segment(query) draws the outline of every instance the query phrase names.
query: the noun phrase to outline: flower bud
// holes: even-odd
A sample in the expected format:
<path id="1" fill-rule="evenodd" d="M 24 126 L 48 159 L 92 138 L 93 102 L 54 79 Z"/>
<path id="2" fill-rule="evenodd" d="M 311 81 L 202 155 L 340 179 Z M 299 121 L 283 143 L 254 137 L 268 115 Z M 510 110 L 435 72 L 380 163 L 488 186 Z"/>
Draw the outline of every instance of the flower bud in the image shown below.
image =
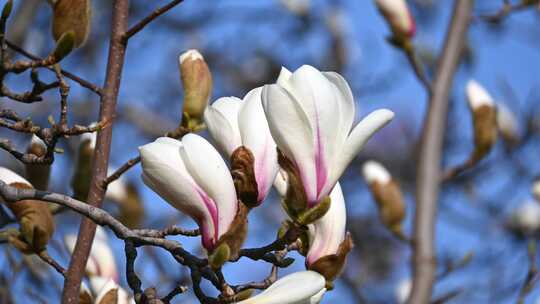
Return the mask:
<path id="1" fill-rule="evenodd" d="M 540 202 L 540 177 L 536 177 L 532 184 L 531 191 L 534 197 L 539 204 Z"/>
<path id="2" fill-rule="evenodd" d="M 12 211 L 20 225 L 20 235 L 9 237 L 9 242 L 26 254 L 33 253 L 39 253 L 45 250 L 48 242 L 54 233 L 55 227 L 53 217 L 46 203 L 33 200 L 23 200 L 18 202 L 7 204 L 8 208 Z M 0 167 L 0 180 L 11 186 L 22 189 L 33 189 L 32 185 L 23 178 L 7 168 Z"/>
<path id="3" fill-rule="evenodd" d="M 509 228 L 514 231 L 519 235 L 524 236 L 530 236 L 535 235 L 540 232 L 540 206 L 537 202 L 533 201 L 527 201 L 511 212 L 508 224 Z"/>
<path id="4" fill-rule="evenodd" d="M 497 124 L 499 133 L 507 144 L 511 146 L 515 145 L 520 142 L 518 127 L 518 123 L 514 113 L 506 106 L 500 102 L 497 106 Z"/>
<path id="5" fill-rule="evenodd" d="M 59 41 L 64 34 L 69 32 L 73 32 L 73 40 L 75 48 L 83 45 L 87 39 L 90 31 L 92 10 L 90 0 L 56 0 L 50 2 L 53 8 L 53 12 L 52 33 L 55 40 Z"/>
<path id="6" fill-rule="evenodd" d="M 474 133 L 474 139 L 475 147 L 470 159 L 470 163 L 476 163 L 489 153 L 497 138 L 497 127 L 496 108 L 492 98 L 484 88 L 480 84 L 471 79 L 468 83 L 466 88 L 469 105 L 473 117 Z"/>
<path id="7" fill-rule="evenodd" d="M 280 0 L 281 4 L 288 10 L 292 13 L 299 16 L 306 16 L 309 12 L 311 4 L 311 0 Z"/>
<path id="8" fill-rule="evenodd" d="M 400 41 L 407 40 L 411 38 L 415 35 L 416 28 L 415 21 L 409 9 L 405 0 L 374 0 L 380 12 L 384 17 L 387 21 L 393 33 L 393 40 Z"/>
<path id="9" fill-rule="evenodd" d="M 388 171 L 380 164 L 374 161 L 368 161 L 363 166 L 363 176 L 367 183 L 379 210 L 379 215 L 382 222 L 390 231 L 400 237 L 402 237 L 402 223 L 406 214 L 405 206 L 401 191 L 398 185 L 392 178 Z"/>
<path id="10" fill-rule="evenodd" d="M 42 190 L 47 190 L 49 181 L 51 167 L 50 165 L 34 164 L 25 164 L 26 176 L 31 184 L 37 189 Z M 35 155 L 39 157 L 45 156 L 47 152 L 47 146 L 37 135 L 33 135 L 29 146 L 28 147 L 27 152 Z"/>
<path id="11" fill-rule="evenodd" d="M 78 138 L 80 139 L 76 163 L 74 174 L 72 178 L 71 184 L 74 193 L 73 196 L 76 200 L 86 201 L 90 187 L 92 166 L 92 161 L 96 144 L 96 131 L 91 133 L 84 133 Z"/>
<path id="12" fill-rule="evenodd" d="M 201 127 L 203 114 L 211 96 L 212 86 L 212 75 L 202 55 L 196 50 L 192 49 L 185 52 L 179 56 L 179 67 L 182 85 L 184 90 L 183 115 L 182 125 L 190 129 L 195 130 Z"/>
<path id="13" fill-rule="evenodd" d="M 313 271 L 300 271 L 288 275 L 278 280 L 261 293 L 253 297 L 237 303 L 240 304 L 288 304 L 297 303 L 316 304 L 320 302 L 326 290 L 324 277 Z"/>
<path id="14" fill-rule="evenodd" d="M 398 284 L 395 291 L 396 301 L 399 304 L 405 304 L 407 301 L 409 297 L 411 291 L 412 285 L 412 283 L 410 279 L 402 279 Z"/>
<path id="15" fill-rule="evenodd" d="M 94 304 L 135 304 L 135 301 L 131 298 L 126 290 L 121 287 L 113 280 L 111 278 L 95 276 L 90 278 L 90 283 L 92 290 L 96 293 Z"/>

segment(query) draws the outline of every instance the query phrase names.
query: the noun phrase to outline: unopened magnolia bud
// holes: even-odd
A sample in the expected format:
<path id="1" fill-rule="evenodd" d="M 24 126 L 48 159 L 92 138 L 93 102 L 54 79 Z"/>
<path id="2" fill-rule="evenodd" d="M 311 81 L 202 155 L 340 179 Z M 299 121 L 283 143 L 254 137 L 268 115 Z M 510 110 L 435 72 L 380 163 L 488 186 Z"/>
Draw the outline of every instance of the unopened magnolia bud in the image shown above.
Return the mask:
<path id="1" fill-rule="evenodd" d="M 1 19 L 5 21 L 10 15 L 12 11 L 13 5 L 13 0 L 8 0 L 4 6 L 2 10 L 1 17 Z"/>
<path id="2" fill-rule="evenodd" d="M 520 235 L 528 236 L 537 234 L 540 230 L 540 206 L 537 202 L 533 201 L 527 201 L 512 212 L 508 223 L 511 229 Z"/>
<path id="3" fill-rule="evenodd" d="M 489 153 L 497 138 L 497 126 L 496 109 L 493 100 L 486 90 L 478 83 L 471 79 L 468 83 L 466 88 L 469 105 L 473 118 L 475 147 L 470 159 L 471 163 L 476 163 Z"/>
<path id="4" fill-rule="evenodd" d="M 510 145 L 514 145 L 518 143 L 520 139 L 518 129 L 518 123 L 514 113 L 503 104 L 499 103 L 497 106 L 497 124 L 499 132 L 502 137 L 506 143 Z"/>
<path id="5" fill-rule="evenodd" d="M 363 175 L 376 202 L 379 210 L 379 215 L 382 222 L 391 232 L 399 236 L 402 236 L 402 223 L 406 214 L 405 206 L 401 191 L 397 183 L 392 178 L 388 171 L 380 164 L 374 161 L 368 161 L 363 166 Z"/>
<path id="6" fill-rule="evenodd" d="M 31 184 L 37 189 L 42 190 L 47 190 L 49 181 L 51 167 L 50 165 L 36 164 L 25 164 L 26 176 Z M 28 147 L 27 152 L 35 155 L 39 157 L 45 156 L 47 152 L 47 146 L 40 138 L 35 135 L 33 135 L 29 146 Z"/>
<path id="7" fill-rule="evenodd" d="M 92 12 L 90 0 L 57 0 L 50 2 L 53 7 L 53 15 L 52 30 L 53 36 L 56 41 L 60 41 L 62 36 L 66 33 L 72 32 L 73 38 L 73 47 L 79 47 L 85 43 L 89 34 L 91 25 L 91 16 Z"/>
<path id="8" fill-rule="evenodd" d="M 212 75 L 202 55 L 196 50 L 189 50 L 180 55 L 179 60 L 179 67 L 182 85 L 184 90 L 183 113 L 183 126 L 192 129 L 198 129 L 202 123 L 204 111 L 208 103 L 211 96 L 212 86 Z"/>
<path id="9" fill-rule="evenodd" d="M 140 228 L 144 217 L 145 212 L 142 200 L 135 184 L 133 183 L 127 183 L 127 195 L 125 199 L 119 205 L 120 212 L 119 215 L 119 220 L 130 229 Z"/>
<path id="10" fill-rule="evenodd" d="M 80 136 L 79 146 L 74 174 L 72 178 L 71 184 L 74 194 L 74 198 L 82 201 L 86 201 L 90 186 L 91 179 L 92 163 L 96 142 L 96 138 L 97 134 L 94 132 L 92 133 L 85 133 Z"/>
<path id="11" fill-rule="evenodd" d="M 39 253 L 45 250 L 48 242 L 54 233 L 54 220 L 50 211 L 46 203 L 33 200 L 23 200 L 18 202 L 7 204 L 8 208 L 12 211 L 20 225 L 20 234 L 9 239 L 8 241 L 24 253 Z M 13 187 L 21 189 L 34 189 L 30 183 L 20 176 L 8 169 L 0 167 L 0 180 Z"/>
<path id="12" fill-rule="evenodd" d="M 531 191 L 534 197 L 539 204 L 540 202 L 540 177 L 536 177 L 532 184 Z"/>
<path id="13" fill-rule="evenodd" d="M 387 21 L 393 33 L 393 40 L 400 41 L 407 40 L 411 38 L 415 35 L 416 28 L 415 21 L 409 9 L 405 0 L 375 0 L 376 5 L 381 13 Z"/>
<path id="14" fill-rule="evenodd" d="M 288 10 L 292 13 L 299 16 L 304 16 L 308 14 L 310 9 L 310 5 L 311 0 L 280 0 L 281 4 Z"/>
<path id="15" fill-rule="evenodd" d="M 406 303 L 408 298 L 409 298 L 410 292 L 412 288 L 412 281 L 409 279 L 402 279 L 398 284 L 395 291 L 396 300 L 398 304 L 404 304 Z"/>

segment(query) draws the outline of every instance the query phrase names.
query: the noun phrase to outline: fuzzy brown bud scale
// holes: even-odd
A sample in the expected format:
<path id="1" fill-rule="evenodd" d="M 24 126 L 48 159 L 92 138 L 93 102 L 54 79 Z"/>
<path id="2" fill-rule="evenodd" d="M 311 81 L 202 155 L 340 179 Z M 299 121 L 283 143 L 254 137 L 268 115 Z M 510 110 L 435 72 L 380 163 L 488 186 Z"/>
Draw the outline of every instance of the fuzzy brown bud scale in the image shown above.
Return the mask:
<path id="1" fill-rule="evenodd" d="M 476 163 L 489 153 L 491 149 L 496 142 L 498 129 L 497 127 L 496 108 L 490 105 L 483 105 L 472 110 L 474 129 L 474 138 L 475 148 L 473 153 L 471 156 L 471 162 Z"/>
<path id="2" fill-rule="evenodd" d="M 47 190 L 49 182 L 50 173 L 51 167 L 50 165 L 36 164 L 26 164 L 25 166 L 26 176 L 28 180 L 36 189 L 43 190 Z M 33 154 L 39 157 L 45 156 L 47 152 L 47 148 L 43 145 L 38 143 L 32 142 L 27 149 L 27 153 Z"/>
<path id="3" fill-rule="evenodd" d="M 383 183 L 376 181 L 370 184 L 370 188 L 375 201 L 377 204 L 379 211 L 379 215 L 382 222 L 390 231 L 397 234 L 401 234 L 401 226 L 406 214 L 405 204 L 399 187 L 395 181 L 391 180 L 389 182 Z"/>
<path id="4" fill-rule="evenodd" d="M 299 214 L 307 208 L 307 197 L 297 168 L 288 158 L 284 156 L 282 152 L 278 150 L 278 162 L 280 166 L 287 174 L 288 182 L 287 191 L 283 200 L 283 206 L 285 210 L 292 219 L 297 218 Z"/>
<path id="5" fill-rule="evenodd" d="M 237 196 L 246 206 L 252 208 L 258 205 L 257 198 L 258 200 L 258 187 L 254 170 L 254 157 L 252 153 L 248 148 L 241 146 L 235 150 L 231 156 L 231 172 L 236 190 Z"/>
<path id="6" fill-rule="evenodd" d="M 336 254 L 327 255 L 320 258 L 315 262 L 310 265 L 306 265 L 306 268 L 317 272 L 324 276 L 327 282 L 330 283 L 341 273 L 346 263 L 347 256 L 354 246 L 351 235 L 348 232 L 344 240 L 340 245 Z"/>
<path id="7" fill-rule="evenodd" d="M 16 203 L 8 204 L 8 208 L 12 211 L 20 225 L 20 235 L 9 237 L 9 242 L 22 252 L 27 254 L 34 253 L 39 253 L 46 249 L 47 244 L 54 232 L 55 226 L 53 217 L 46 203 L 41 202 L 34 200 L 23 200 Z M 34 189 L 30 185 L 23 183 L 12 183 L 11 186 L 21 189 Z"/>

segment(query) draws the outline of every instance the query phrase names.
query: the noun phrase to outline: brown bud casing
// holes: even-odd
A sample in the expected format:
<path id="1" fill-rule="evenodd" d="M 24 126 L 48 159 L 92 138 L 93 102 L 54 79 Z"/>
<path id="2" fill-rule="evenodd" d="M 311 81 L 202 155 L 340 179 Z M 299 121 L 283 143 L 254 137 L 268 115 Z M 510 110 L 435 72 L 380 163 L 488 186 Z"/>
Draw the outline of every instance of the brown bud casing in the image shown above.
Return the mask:
<path id="1" fill-rule="evenodd" d="M 47 190 L 49 182 L 50 173 L 51 167 L 50 165 L 34 164 L 26 164 L 25 166 L 26 176 L 28 180 L 36 189 L 43 190 Z M 44 145 L 34 141 L 32 141 L 27 150 L 27 153 L 33 154 L 39 157 L 45 156 L 47 149 Z"/>
<path id="2" fill-rule="evenodd" d="M 91 21 L 92 9 L 90 0 L 56 0 L 53 5 L 53 12 L 52 33 L 55 40 L 58 41 L 63 34 L 72 31 L 74 34 L 74 43 L 75 47 L 79 47 L 85 43 L 89 34 L 91 26 Z"/>
<path id="3" fill-rule="evenodd" d="M 109 290 L 97 304 L 117 304 L 118 302 L 118 288 L 114 288 L 114 289 Z"/>
<path id="4" fill-rule="evenodd" d="M 496 114 L 496 108 L 490 105 L 484 105 L 471 109 L 473 118 L 474 132 L 474 138 L 475 148 L 473 153 L 470 158 L 471 162 L 475 163 L 479 161 L 490 152 L 491 149 L 496 142 L 498 132 Z"/>
<path id="5" fill-rule="evenodd" d="M 189 50 L 180 56 L 179 61 L 179 65 L 181 80 L 184 92 L 183 111 L 183 115 L 182 116 L 187 118 L 182 121 L 183 126 L 192 129 L 196 128 L 202 123 L 202 119 L 205 109 L 208 104 L 211 94 L 213 84 L 212 81 L 212 76 L 208 66 L 201 54 L 194 50 Z"/>
<path id="6" fill-rule="evenodd" d="M 254 157 L 252 153 L 248 148 L 241 146 L 234 151 L 231 156 L 231 172 L 236 190 L 237 196 L 247 207 L 252 208 L 258 205 L 257 199 L 258 197 L 258 187 L 254 170 Z"/>
<path id="7" fill-rule="evenodd" d="M 54 232 L 55 226 L 53 217 L 46 203 L 33 200 L 23 200 L 15 203 L 7 204 L 8 208 L 12 211 L 20 225 L 20 234 L 18 237 L 9 239 L 11 243 L 24 253 L 38 253 L 46 249 L 47 244 Z M 33 187 L 24 183 L 12 183 L 11 186 L 21 189 L 33 189 Z"/>
<path id="8" fill-rule="evenodd" d="M 389 182 L 383 183 L 376 181 L 372 182 L 369 186 L 372 194 L 379 210 L 379 215 L 382 222 L 390 231 L 396 234 L 401 234 L 401 226 L 406 214 L 405 205 L 400 188 L 394 180 L 390 180 Z"/>
<path id="9" fill-rule="evenodd" d="M 283 197 L 282 205 L 287 213 L 292 219 L 296 219 L 300 213 L 304 211 L 307 207 L 307 197 L 298 171 L 296 167 L 288 158 L 283 155 L 278 148 L 278 162 L 281 168 L 287 173 L 288 181 L 287 191 L 284 198 Z"/>
<path id="10" fill-rule="evenodd" d="M 215 248 L 218 248 L 222 245 L 227 245 L 229 249 L 229 255 L 228 259 L 236 259 L 241 248 L 244 242 L 247 235 L 247 231 L 248 221 L 247 217 L 249 209 L 242 203 L 240 201 L 238 204 L 238 210 L 236 215 L 229 229 L 226 233 L 221 236 L 217 243 Z"/>
<path id="11" fill-rule="evenodd" d="M 130 229 L 140 228 L 142 223 L 145 212 L 144 207 L 139 194 L 137 190 L 136 185 L 132 183 L 128 183 L 127 188 L 127 196 L 125 200 L 120 203 L 119 210 L 119 220 Z"/>
<path id="12" fill-rule="evenodd" d="M 348 232 L 344 240 L 340 245 L 336 254 L 327 255 L 320 258 L 315 262 L 310 265 L 306 265 L 306 268 L 317 272 L 324 276 L 327 282 L 332 282 L 342 271 L 346 263 L 346 259 L 348 254 L 352 249 L 354 245 L 353 244 L 352 238 Z"/>
<path id="13" fill-rule="evenodd" d="M 74 192 L 74 198 L 82 201 L 86 201 L 90 186 L 91 179 L 92 161 L 93 156 L 94 152 L 94 147 L 90 141 L 85 141 L 80 145 L 79 150 L 77 162 L 74 175 L 73 176 L 71 184 Z"/>

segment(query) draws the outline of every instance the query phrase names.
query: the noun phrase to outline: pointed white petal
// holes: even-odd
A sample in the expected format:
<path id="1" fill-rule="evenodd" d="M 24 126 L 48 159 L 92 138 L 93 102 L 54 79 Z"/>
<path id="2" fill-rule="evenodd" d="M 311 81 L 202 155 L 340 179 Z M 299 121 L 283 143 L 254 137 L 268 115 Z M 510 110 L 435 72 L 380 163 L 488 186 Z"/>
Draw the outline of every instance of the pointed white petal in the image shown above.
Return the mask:
<path id="1" fill-rule="evenodd" d="M 236 215 L 238 206 L 235 188 L 229 169 L 215 148 L 201 136 L 193 134 L 189 134 L 184 136 L 182 141 L 183 145 L 180 151 L 181 156 L 188 171 L 196 182 L 215 203 L 217 209 L 218 223 L 218 238 L 226 232 L 227 232 Z"/>
<path id="2" fill-rule="evenodd" d="M 249 92 L 244 99 L 244 105 L 239 114 L 239 123 L 243 146 L 247 147 L 253 154 L 255 159 L 254 168 L 259 193 L 258 202 L 262 202 L 269 191 L 275 178 L 278 169 L 276 144 L 272 138 L 270 132 L 261 101 L 262 86 Z"/>
<path id="3" fill-rule="evenodd" d="M 241 140 L 238 122 L 238 114 L 243 104 L 242 100 L 235 97 L 223 97 L 214 102 L 211 106 L 207 107 L 204 114 L 204 120 L 209 132 L 221 151 L 229 157 L 233 152 L 237 148 L 241 145 Z"/>
<path id="4" fill-rule="evenodd" d="M 238 304 L 304 304 L 318 303 L 322 299 L 322 295 L 326 290 L 324 277 L 318 273 L 313 271 L 300 271 L 288 275 L 278 280 L 263 292 L 249 299 L 239 302 Z"/>
<path id="5" fill-rule="evenodd" d="M 281 197 L 284 197 L 286 194 L 288 186 L 288 178 L 287 174 L 284 170 L 280 169 L 279 169 L 275 179 L 274 182 L 274 186 Z"/>
<path id="6" fill-rule="evenodd" d="M 283 67 L 282 66 L 280 73 L 276 82 L 279 85 L 283 87 L 287 87 L 288 85 L 289 80 L 292 74 L 287 68 Z"/>
<path id="7" fill-rule="evenodd" d="M 315 263 L 318 259 L 327 255 L 336 254 L 340 245 L 344 239 L 346 226 L 346 213 L 345 202 L 342 190 L 338 182 L 330 194 L 331 202 L 330 208 L 323 217 L 312 224 L 308 225 L 309 230 L 310 246 L 307 256 L 307 260 L 308 264 Z"/>
<path id="8" fill-rule="evenodd" d="M 350 117 L 346 118 L 342 117 L 343 112 L 341 108 L 346 106 L 346 102 L 341 91 L 318 70 L 308 65 L 304 65 L 294 72 L 290 79 L 291 88 L 290 93 L 297 98 L 303 109 L 308 116 L 313 134 L 315 161 L 317 180 L 317 201 L 321 199 L 323 195 L 327 195 L 331 188 L 324 193 L 323 189 L 327 186 L 332 164 L 337 156 L 346 137 L 351 127 L 343 125 Z"/>
<path id="9" fill-rule="evenodd" d="M 309 120 L 302 107 L 294 97 L 278 85 L 265 85 L 262 93 L 263 105 L 271 134 L 278 147 L 284 154 L 288 158 L 297 166 L 308 200 L 316 200 L 317 195 L 314 147 L 313 142 L 313 133 L 311 129 Z"/>
<path id="10" fill-rule="evenodd" d="M 216 241 L 216 229 L 212 215 L 217 213 L 214 201 L 205 201 L 206 194 L 190 175 L 187 171 L 183 161 L 180 155 L 181 142 L 171 138 L 162 137 L 152 143 L 142 146 L 139 149 L 143 171 L 142 177 L 145 184 L 158 194 L 170 204 L 177 209 L 193 218 L 200 226 L 205 247 L 210 246 Z"/>
<path id="11" fill-rule="evenodd" d="M 371 137 L 376 132 L 383 127 L 393 119 L 394 115 L 392 111 L 385 109 L 382 109 L 372 112 L 361 121 L 351 132 L 345 144 L 340 157 L 338 158 L 334 168 L 333 168 L 331 181 L 337 181 L 351 161 L 355 158 L 358 153 Z"/>

